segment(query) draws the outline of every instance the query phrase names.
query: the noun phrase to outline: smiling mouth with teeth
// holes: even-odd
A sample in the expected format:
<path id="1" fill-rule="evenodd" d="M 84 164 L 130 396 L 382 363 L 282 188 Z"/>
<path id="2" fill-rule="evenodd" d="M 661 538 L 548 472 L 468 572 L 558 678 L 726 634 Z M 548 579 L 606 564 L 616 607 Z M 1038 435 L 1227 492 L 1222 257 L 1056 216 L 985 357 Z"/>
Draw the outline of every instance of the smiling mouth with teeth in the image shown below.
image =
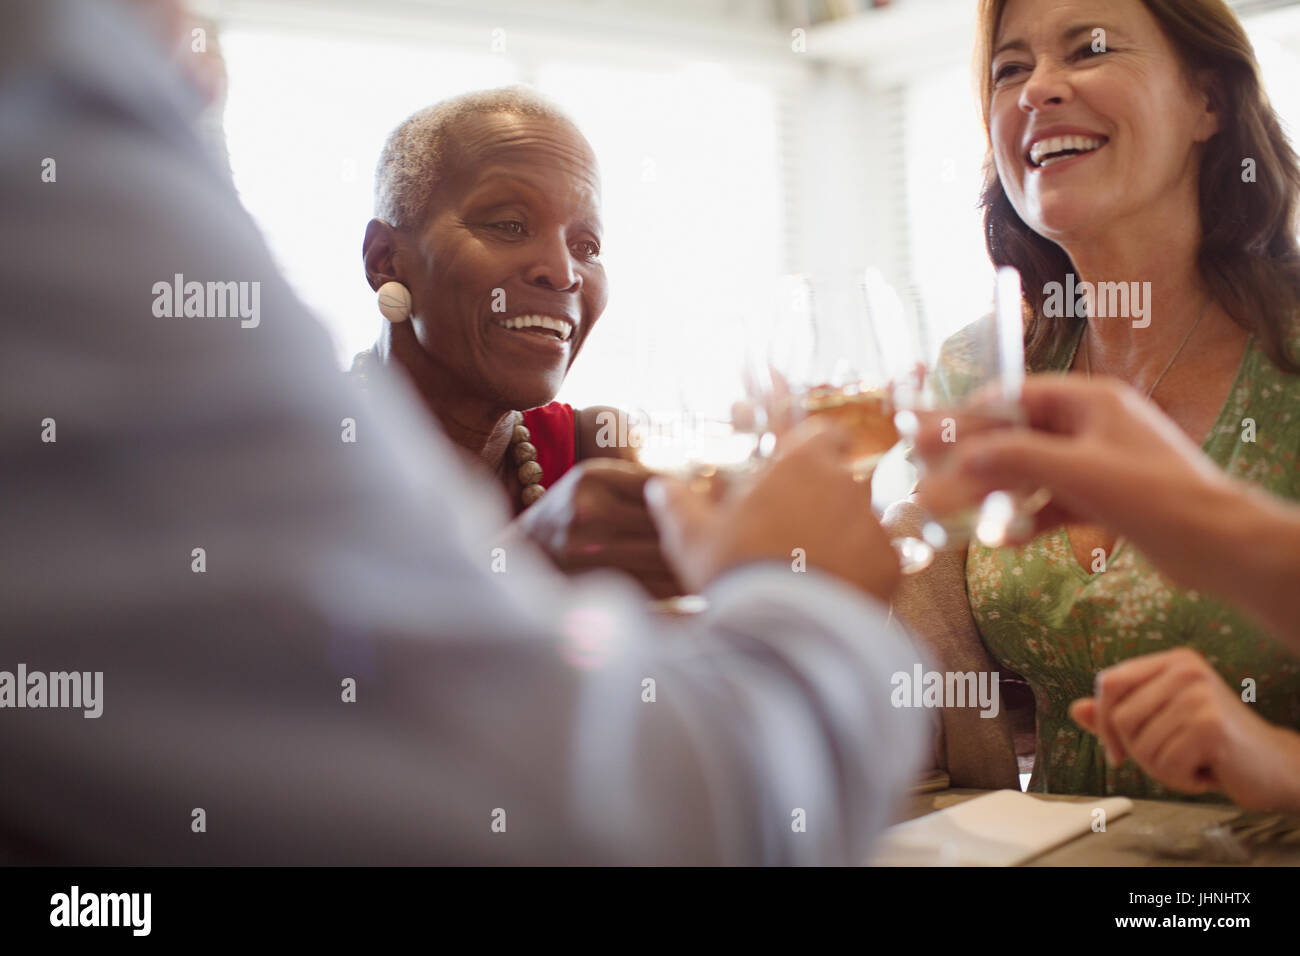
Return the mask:
<path id="1" fill-rule="evenodd" d="M 1037 141 L 1031 146 L 1027 157 L 1031 165 L 1037 168 L 1043 168 L 1076 156 L 1096 151 L 1107 143 L 1108 139 L 1082 135 L 1070 135 L 1047 138 Z"/>
<path id="2" fill-rule="evenodd" d="M 549 336 L 563 342 L 568 341 L 573 331 L 573 323 L 568 320 L 547 315 L 525 315 L 505 319 L 497 320 L 497 324 L 506 329 L 525 331 L 537 335 Z"/>

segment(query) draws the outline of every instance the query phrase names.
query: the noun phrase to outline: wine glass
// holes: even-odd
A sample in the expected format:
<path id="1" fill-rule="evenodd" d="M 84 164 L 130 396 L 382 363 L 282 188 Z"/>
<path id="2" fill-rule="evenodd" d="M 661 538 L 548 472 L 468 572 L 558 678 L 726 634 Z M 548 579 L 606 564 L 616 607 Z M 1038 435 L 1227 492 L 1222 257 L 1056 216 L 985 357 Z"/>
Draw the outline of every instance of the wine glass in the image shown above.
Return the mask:
<path id="1" fill-rule="evenodd" d="M 756 451 L 761 437 L 752 430 L 737 426 L 731 419 L 730 403 L 725 411 L 701 408 L 683 391 L 677 399 L 660 404 L 642 414 L 642 433 L 639 440 L 638 461 L 652 471 L 680 479 L 698 488 L 711 488 L 720 482 L 737 479 L 757 467 Z"/>
<path id="2" fill-rule="evenodd" d="M 898 408 L 896 397 L 913 394 L 919 362 L 918 334 L 914 318 L 877 269 L 783 277 L 773 298 L 775 318 L 767 334 L 768 419 L 775 434 L 803 419 L 822 416 L 844 427 L 852 438 L 845 466 L 865 488 L 866 505 L 870 506 L 870 486 L 880 461 L 900 444 L 901 436 L 894 420 Z M 923 570 L 933 560 L 933 547 L 916 537 L 893 540 L 904 574 Z"/>
<path id="3" fill-rule="evenodd" d="M 746 344 L 744 314 L 740 308 L 721 299 L 701 308 L 698 321 L 692 323 L 696 338 L 689 347 L 674 352 L 671 362 L 660 363 L 659 388 L 650 407 L 641 414 L 643 430 L 637 457 L 648 469 L 696 484 L 713 486 L 751 472 L 757 465 L 758 447 L 767 424 L 765 410 L 736 399 L 752 392 L 754 385 L 752 350 Z"/>
<path id="4" fill-rule="evenodd" d="M 960 352 L 954 355 L 935 391 L 938 402 L 950 413 L 953 443 L 961 436 L 996 428 L 1023 427 L 1027 425 L 1020 400 L 1025 376 L 1023 302 L 1020 275 L 1014 268 L 1004 267 L 997 272 L 993 314 L 973 325 Z M 993 491 L 979 505 L 927 520 L 922 532 L 925 541 L 937 549 L 965 546 L 973 538 L 988 547 L 1000 547 L 1013 538 L 1025 536 L 1032 528 L 1034 516 L 1051 498 L 1044 488 L 1029 494 Z M 925 467 L 944 467 L 942 459 L 923 463 Z"/>
<path id="5" fill-rule="evenodd" d="M 756 384 L 751 351 L 744 344 L 744 312 L 733 302 L 719 301 L 699 305 L 698 321 L 690 323 L 695 335 L 691 346 L 674 352 L 671 360 L 659 363 L 658 389 L 649 399 L 647 408 L 636 413 L 638 423 L 637 458 L 650 471 L 673 477 L 718 499 L 729 485 L 748 480 L 762 465 L 760 444 L 768 424 L 765 409 L 739 398 L 751 393 Z M 652 602 L 652 611 L 677 616 L 705 611 L 708 602 L 700 595 L 683 595 Z"/>

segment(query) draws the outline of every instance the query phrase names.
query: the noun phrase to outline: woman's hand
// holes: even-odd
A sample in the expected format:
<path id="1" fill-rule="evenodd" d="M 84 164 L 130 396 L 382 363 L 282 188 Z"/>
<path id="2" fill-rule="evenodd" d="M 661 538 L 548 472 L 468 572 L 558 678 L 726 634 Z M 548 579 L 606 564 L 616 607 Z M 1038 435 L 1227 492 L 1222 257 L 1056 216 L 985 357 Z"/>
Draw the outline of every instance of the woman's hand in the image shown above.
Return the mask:
<path id="1" fill-rule="evenodd" d="M 1113 766 L 1130 756 L 1149 774 L 1165 786 L 1191 795 L 1219 791 L 1247 810 L 1300 811 L 1300 734 L 1267 723 L 1230 687 L 1200 654 L 1185 647 L 1129 660 L 1098 673 L 1095 697 L 1076 700 L 1070 708 L 1071 717 L 1081 726 L 1100 737 Z"/>
<path id="2" fill-rule="evenodd" d="M 645 505 L 643 488 L 650 473 L 643 467 L 631 462 L 605 458 L 579 462 L 516 520 L 516 525 L 549 555 L 560 569 L 569 572 L 602 567 L 613 568 L 631 574 L 658 599 L 683 592 L 660 552 L 658 534 Z"/>

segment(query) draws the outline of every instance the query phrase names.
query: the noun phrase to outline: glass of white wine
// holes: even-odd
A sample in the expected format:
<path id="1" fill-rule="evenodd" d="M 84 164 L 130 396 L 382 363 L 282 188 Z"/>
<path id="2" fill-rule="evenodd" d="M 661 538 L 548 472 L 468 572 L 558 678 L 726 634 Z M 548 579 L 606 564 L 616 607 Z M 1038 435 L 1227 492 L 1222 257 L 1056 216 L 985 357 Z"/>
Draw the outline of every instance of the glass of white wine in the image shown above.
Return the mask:
<path id="1" fill-rule="evenodd" d="M 638 461 L 652 471 L 676 478 L 701 489 L 727 481 L 734 481 L 752 472 L 758 465 L 757 450 L 760 439 L 759 433 L 736 426 L 726 412 L 698 408 L 688 398 L 658 406 L 644 415 L 638 450 Z"/>
<path id="2" fill-rule="evenodd" d="M 759 463 L 758 447 L 767 424 L 765 410 L 745 400 L 753 389 L 755 354 L 746 337 L 747 328 L 742 308 L 721 298 L 700 309 L 698 321 L 692 323 L 699 337 L 690 347 L 675 351 L 671 361 L 660 363 L 656 376 L 659 388 L 652 405 L 643 413 L 638 458 L 648 469 L 698 485 L 714 485 L 749 474 Z"/>
<path id="3" fill-rule="evenodd" d="M 959 351 L 951 356 L 942 381 L 933 391 L 952 427 L 954 444 L 964 435 L 996 428 L 1026 427 L 1026 422 L 1020 401 L 1025 374 L 1023 300 L 1020 276 L 1014 268 L 1004 267 L 997 272 L 993 313 L 970 328 Z M 995 490 L 976 506 L 964 508 L 927 521 L 922 532 L 926 542 L 936 549 L 963 547 L 973 539 L 988 547 L 1001 547 L 1014 538 L 1022 537 L 1032 528 L 1034 515 L 1046 505 L 1051 496 L 1044 488 L 1029 494 Z M 943 457 L 923 463 L 925 468 L 943 467 Z"/>
<path id="4" fill-rule="evenodd" d="M 720 499 L 728 487 L 748 480 L 763 467 L 760 445 L 767 425 L 766 410 L 746 399 L 753 387 L 752 351 L 745 343 L 744 313 L 731 302 L 719 301 L 700 307 L 697 327 L 700 336 L 690 347 L 676 351 L 671 361 L 658 364 L 657 392 L 638 415 L 637 455 L 640 463 L 653 472 L 681 480 L 696 490 Z M 653 611 L 676 616 L 698 613 L 708 606 L 700 595 L 685 595 L 652 602 Z"/>
<path id="5" fill-rule="evenodd" d="M 864 487 L 864 506 L 871 506 L 871 482 L 881 461 L 900 444 L 901 435 L 895 422 L 900 397 L 914 393 L 920 356 L 918 330 L 900 298 L 876 268 L 857 271 L 783 277 L 774 300 L 776 317 L 768 334 L 767 360 L 771 397 L 767 403 L 773 431 L 778 432 L 804 419 L 821 417 L 844 427 L 852 438 L 845 466 Z M 933 559 L 933 547 L 918 538 L 897 538 L 893 543 L 905 574 L 923 570 Z"/>

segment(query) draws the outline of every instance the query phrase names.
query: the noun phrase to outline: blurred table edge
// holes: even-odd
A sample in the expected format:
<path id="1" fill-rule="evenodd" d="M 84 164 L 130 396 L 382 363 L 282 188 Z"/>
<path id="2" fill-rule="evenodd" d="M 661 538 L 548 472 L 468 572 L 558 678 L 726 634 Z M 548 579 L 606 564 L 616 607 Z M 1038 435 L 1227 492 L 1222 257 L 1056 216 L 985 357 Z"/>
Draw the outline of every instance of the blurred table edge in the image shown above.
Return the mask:
<path id="1" fill-rule="evenodd" d="M 1205 827 L 1224 822 L 1243 812 L 1233 804 L 1132 799 L 1133 809 L 1122 817 L 1109 821 L 1104 832 L 1088 832 L 1027 862 L 1024 866 L 1107 866 L 1130 867 L 1159 866 L 1191 866 L 1196 867 L 1234 865 L 1210 860 L 1166 858 L 1138 844 L 1144 827 L 1163 826 L 1171 832 L 1195 834 Z M 895 822 L 902 823 L 994 791 L 962 788 L 950 788 L 931 792 L 912 792 Z M 1300 866 L 1300 845 L 1272 846 L 1252 848 L 1250 861 L 1237 866 Z M 1102 798 L 1086 795 L 1030 793 L 1036 800 L 1088 803 Z"/>

